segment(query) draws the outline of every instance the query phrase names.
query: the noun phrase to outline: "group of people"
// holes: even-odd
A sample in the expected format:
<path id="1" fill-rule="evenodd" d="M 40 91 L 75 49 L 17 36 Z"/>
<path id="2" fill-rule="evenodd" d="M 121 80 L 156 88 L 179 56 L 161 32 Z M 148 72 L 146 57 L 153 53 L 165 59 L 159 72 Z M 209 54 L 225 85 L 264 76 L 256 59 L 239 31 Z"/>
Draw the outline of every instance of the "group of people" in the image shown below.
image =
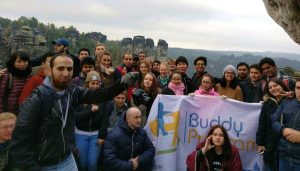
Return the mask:
<path id="1" fill-rule="evenodd" d="M 134 55 L 126 51 L 122 58 L 122 63 L 113 68 L 112 56 L 107 50 L 104 44 L 97 44 L 95 48 L 95 57 L 91 57 L 89 49 L 85 48 L 80 49 L 77 57 L 69 52 L 69 43 L 67 39 L 61 38 L 52 42 L 54 46 L 54 52 L 46 54 L 39 58 L 32 60 L 26 52 L 18 51 L 12 54 L 6 64 L 6 68 L 0 71 L 0 157 L 3 162 L 0 163 L 0 170 L 6 168 L 18 170 L 98 170 L 101 164 L 104 170 L 151 170 L 154 165 L 155 148 L 142 128 L 146 123 L 152 105 L 157 94 L 172 95 L 187 95 L 191 96 L 200 95 L 220 96 L 250 103 L 256 103 L 264 101 L 260 116 L 256 139 L 259 153 L 264 155 L 266 170 L 300 170 L 300 119 L 299 114 L 300 100 L 300 80 L 295 80 L 280 73 L 273 59 L 267 57 L 252 65 L 242 62 L 236 66 L 228 65 L 224 68 L 222 78 L 214 77 L 205 70 L 208 63 L 207 58 L 203 56 L 197 57 L 194 61 L 195 72 L 191 78 L 186 74 L 189 64 L 187 58 L 183 56 L 165 61 L 154 60 L 146 55 L 145 51 Z M 206 140 L 197 146 L 196 150 L 189 155 L 186 162 L 188 170 L 243 170 L 238 150 L 235 146 L 231 144 L 226 130 L 220 125 L 215 125 L 209 131 Z M 7 132 L 1 134 L 3 128 Z M 2 124 L 2 117 L 6 124 Z"/>

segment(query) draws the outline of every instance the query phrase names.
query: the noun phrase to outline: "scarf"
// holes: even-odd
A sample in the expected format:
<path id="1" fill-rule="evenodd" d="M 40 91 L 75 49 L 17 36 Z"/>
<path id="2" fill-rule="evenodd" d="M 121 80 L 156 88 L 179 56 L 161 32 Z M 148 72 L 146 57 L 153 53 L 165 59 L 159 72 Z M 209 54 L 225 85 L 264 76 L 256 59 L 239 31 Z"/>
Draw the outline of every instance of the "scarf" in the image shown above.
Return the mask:
<path id="1" fill-rule="evenodd" d="M 170 82 L 168 85 L 169 88 L 173 91 L 175 91 L 173 92 L 177 95 L 183 95 L 185 87 L 183 83 L 182 83 L 179 85 L 175 85 L 174 83 Z"/>

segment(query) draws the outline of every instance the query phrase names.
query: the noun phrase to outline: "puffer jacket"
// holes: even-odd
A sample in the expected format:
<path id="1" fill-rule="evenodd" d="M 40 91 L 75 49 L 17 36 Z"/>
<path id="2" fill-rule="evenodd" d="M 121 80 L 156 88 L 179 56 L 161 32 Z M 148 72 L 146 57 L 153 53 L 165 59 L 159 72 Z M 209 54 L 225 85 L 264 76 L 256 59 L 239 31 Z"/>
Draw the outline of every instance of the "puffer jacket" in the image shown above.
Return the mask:
<path id="1" fill-rule="evenodd" d="M 138 128 L 134 130 L 131 129 L 125 121 L 125 114 L 120 119 L 117 127 L 110 132 L 105 140 L 104 149 L 104 166 L 106 166 L 106 171 L 133 171 L 132 164 L 129 160 L 138 156 L 138 160 L 139 166 L 137 171 L 149 171 L 153 169 L 154 163 L 155 148 L 152 143 L 149 139 L 146 133 L 142 128 Z"/>
<path id="2" fill-rule="evenodd" d="M 9 76 L 8 72 L 5 72 L 0 78 L 0 113 L 5 112 L 10 112 L 17 115 L 18 113 L 19 105 L 18 100 L 24 86 L 26 82 L 29 77 L 23 78 L 22 78 L 12 75 L 12 86 L 9 92 L 8 92 L 8 88 Z M 7 104 L 5 104 L 5 102 L 7 99 Z M 6 96 L 6 93 L 8 93 L 8 95 Z M 6 100 L 5 97 L 7 97 Z"/>
<path id="3" fill-rule="evenodd" d="M 283 136 L 283 132 L 284 128 L 291 128 L 295 130 L 300 131 L 300 101 L 296 98 L 292 99 L 285 99 L 281 104 L 275 113 L 271 116 L 272 121 L 272 125 L 275 131 L 278 132 L 281 137 L 278 146 L 279 155 L 283 160 L 290 161 L 297 164 L 300 164 L 300 144 L 298 143 L 294 143 L 290 142 L 285 138 Z"/>
<path id="4" fill-rule="evenodd" d="M 20 111 L 12 137 L 11 158 L 13 163 L 14 169 L 25 170 L 40 170 L 42 166 L 48 166 L 55 165 L 65 160 L 67 156 L 69 156 L 74 145 L 75 120 L 74 111 L 77 106 L 82 103 L 87 104 L 92 104 L 99 103 L 110 100 L 115 96 L 122 92 L 127 87 L 123 83 L 117 82 L 113 85 L 104 89 L 90 90 L 82 88 L 72 85 L 65 89 L 63 95 L 56 94 L 51 81 L 48 76 L 44 81 L 42 85 L 37 88 L 30 97 L 25 100 L 20 109 Z M 60 111 L 63 107 L 64 112 Z M 63 101 L 62 102 L 60 106 L 59 101 Z"/>

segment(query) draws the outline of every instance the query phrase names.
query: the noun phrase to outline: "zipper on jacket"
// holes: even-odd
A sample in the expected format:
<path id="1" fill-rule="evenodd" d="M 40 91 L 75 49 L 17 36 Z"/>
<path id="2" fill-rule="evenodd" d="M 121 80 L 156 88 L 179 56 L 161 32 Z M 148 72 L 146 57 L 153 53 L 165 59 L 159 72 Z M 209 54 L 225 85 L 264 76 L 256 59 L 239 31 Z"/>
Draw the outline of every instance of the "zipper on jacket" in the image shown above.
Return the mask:
<path id="1" fill-rule="evenodd" d="M 46 139 L 43 144 L 42 147 L 39 157 L 39 161 L 40 161 L 42 157 L 46 147 L 47 139 Z"/>
<path id="2" fill-rule="evenodd" d="M 134 140 L 134 135 L 135 131 L 134 130 L 131 140 L 131 147 L 132 145 L 130 160 L 133 156 L 134 148 L 134 143 L 133 138 Z"/>

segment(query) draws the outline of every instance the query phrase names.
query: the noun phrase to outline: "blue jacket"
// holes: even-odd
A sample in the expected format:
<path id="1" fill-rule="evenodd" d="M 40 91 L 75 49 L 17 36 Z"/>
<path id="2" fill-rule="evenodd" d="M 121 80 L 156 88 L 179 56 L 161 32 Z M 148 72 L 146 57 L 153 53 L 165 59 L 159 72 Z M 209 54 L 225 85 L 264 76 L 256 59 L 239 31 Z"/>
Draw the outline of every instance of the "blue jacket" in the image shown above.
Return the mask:
<path id="1" fill-rule="evenodd" d="M 154 162 L 155 148 L 145 132 L 142 128 L 138 128 L 134 130 L 131 129 L 125 121 L 124 114 L 120 119 L 117 126 L 110 132 L 105 140 L 104 149 L 104 166 L 106 166 L 105 170 L 110 171 L 133 171 L 132 164 L 129 160 L 138 156 L 138 160 L 139 166 L 137 170 L 143 171 L 152 170 Z"/>
<path id="2" fill-rule="evenodd" d="M 295 99 L 288 99 L 284 100 L 277 110 L 272 116 L 272 125 L 275 131 L 277 131 L 281 136 L 278 147 L 280 158 L 285 159 L 283 160 L 291 161 L 295 163 L 300 164 L 300 144 L 298 143 L 292 143 L 287 140 L 283 137 L 282 132 L 284 128 L 291 128 L 295 130 L 300 131 L 300 102 L 298 99 L 294 98 Z"/>

